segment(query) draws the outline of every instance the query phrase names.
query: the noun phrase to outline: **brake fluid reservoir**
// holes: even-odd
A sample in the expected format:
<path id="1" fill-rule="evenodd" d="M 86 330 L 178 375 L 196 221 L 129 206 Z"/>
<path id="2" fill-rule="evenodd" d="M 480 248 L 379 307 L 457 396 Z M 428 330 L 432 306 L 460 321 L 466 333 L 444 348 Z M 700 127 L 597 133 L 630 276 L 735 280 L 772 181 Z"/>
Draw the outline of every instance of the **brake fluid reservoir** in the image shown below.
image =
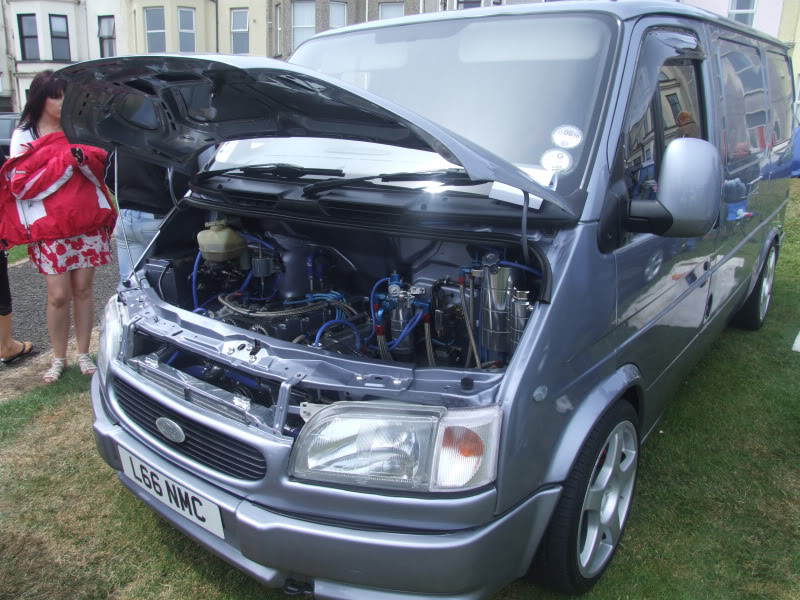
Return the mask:
<path id="1" fill-rule="evenodd" d="M 205 224 L 207 228 L 197 234 L 198 247 L 202 254 L 204 259 L 211 262 L 223 262 L 237 258 L 247 249 L 247 244 L 244 238 L 227 226 L 226 221 L 214 221 Z"/>

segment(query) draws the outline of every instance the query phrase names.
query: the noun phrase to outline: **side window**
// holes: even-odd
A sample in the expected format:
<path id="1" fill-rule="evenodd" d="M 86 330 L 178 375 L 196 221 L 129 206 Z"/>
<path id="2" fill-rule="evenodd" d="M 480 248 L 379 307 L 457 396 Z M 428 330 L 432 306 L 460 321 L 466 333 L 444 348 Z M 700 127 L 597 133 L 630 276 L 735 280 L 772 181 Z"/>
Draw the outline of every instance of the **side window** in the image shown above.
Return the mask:
<path id="1" fill-rule="evenodd" d="M 722 39 L 719 45 L 725 120 L 723 135 L 723 142 L 729 171 L 736 171 L 739 167 L 749 164 L 766 150 L 768 141 L 767 132 L 767 105 L 762 63 L 757 48 Z"/>
<path id="2" fill-rule="evenodd" d="M 660 162 L 666 148 L 670 142 L 679 137 L 704 138 L 703 114 L 700 97 L 698 64 L 694 61 L 676 59 L 665 62 L 658 73 L 658 83 L 654 95 L 642 97 L 634 88 L 626 120 L 624 146 L 624 158 L 627 189 L 630 199 L 655 199 L 657 195 Z M 635 86 L 641 81 L 637 78 Z"/>
<path id="3" fill-rule="evenodd" d="M 793 102 L 792 73 L 786 56 L 772 52 L 767 52 L 767 58 L 771 107 L 771 144 L 775 145 L 791 138 L 792 132 L 792 106 Z"/>

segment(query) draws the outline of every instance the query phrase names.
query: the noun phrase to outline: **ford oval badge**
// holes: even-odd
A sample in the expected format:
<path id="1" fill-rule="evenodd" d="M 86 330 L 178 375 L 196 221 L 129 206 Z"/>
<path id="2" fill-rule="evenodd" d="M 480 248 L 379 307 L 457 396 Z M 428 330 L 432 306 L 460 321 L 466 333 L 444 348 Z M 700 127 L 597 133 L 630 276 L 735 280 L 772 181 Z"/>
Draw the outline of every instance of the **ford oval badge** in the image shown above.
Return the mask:
<path id="1" fill-rule="evenodd" d="M 181 427 L 176 423 L 168 418 L 161 417 L 156 420 L 156 425 L 159 431 L 169 440 L 176 443 L 182 443 L 185 439 L 185 434 Z"/>

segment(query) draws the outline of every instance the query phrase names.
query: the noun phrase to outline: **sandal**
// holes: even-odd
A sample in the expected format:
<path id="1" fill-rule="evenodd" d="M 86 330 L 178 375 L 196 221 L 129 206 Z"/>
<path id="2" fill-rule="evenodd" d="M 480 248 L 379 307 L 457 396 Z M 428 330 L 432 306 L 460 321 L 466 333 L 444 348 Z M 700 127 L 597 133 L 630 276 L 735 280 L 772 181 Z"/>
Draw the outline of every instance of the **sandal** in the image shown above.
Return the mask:
<path id="1" fill-rule="evenodd" d="M 24 342 L 18 342 L 22 346 L 21 350 L 17 353 L 9 357 L 5 358 L 0 358 L 0 363 L 5 365 L 9 365 L 18 359 L 31 354 L 33 350 L 33 344 L 29 340 Z"/>
<path id="2" fill-rule="evenodd" d="M 43 379 L 46 384 L 53 384 L 60 378 L 66 365 L 66 358 L 54 358 L 49 369 L 45 372 Z"/>
<path id="3" fill-rule="evenodd" d="M 89 354 L 77 354 L 78 363 L 80 370 L 81 374 L 88 376 L 93 375 L 97 370 L 96 365 Z"/>

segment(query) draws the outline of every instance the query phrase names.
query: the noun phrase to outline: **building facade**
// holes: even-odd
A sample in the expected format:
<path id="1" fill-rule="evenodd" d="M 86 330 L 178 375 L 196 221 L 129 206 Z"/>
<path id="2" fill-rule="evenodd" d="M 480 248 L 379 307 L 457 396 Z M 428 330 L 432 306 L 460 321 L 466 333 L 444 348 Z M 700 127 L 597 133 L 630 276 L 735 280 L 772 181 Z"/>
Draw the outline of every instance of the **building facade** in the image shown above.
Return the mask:
<path id="1" fill-rule="evenodd" d="M 18 110 L 24 104 L 27 91 L 35 74 L 44 69 L 57 69 L 72 62 L 118 55 L 167 52 L 236 53 L 285 59 L 305 40 L 322 31 L 358 23 L 415 14 L 548 0 L 1 0 L 3 8 L 0 23 L 5 33 L 0 45 L 3 52 L 0 61 L 0 110 Z M 676 0 L 732 18 L 791 43 L 800 36 L 800 0 Z M 795 50 L 794 62 L 798 73 L 800 57 Z"/>

